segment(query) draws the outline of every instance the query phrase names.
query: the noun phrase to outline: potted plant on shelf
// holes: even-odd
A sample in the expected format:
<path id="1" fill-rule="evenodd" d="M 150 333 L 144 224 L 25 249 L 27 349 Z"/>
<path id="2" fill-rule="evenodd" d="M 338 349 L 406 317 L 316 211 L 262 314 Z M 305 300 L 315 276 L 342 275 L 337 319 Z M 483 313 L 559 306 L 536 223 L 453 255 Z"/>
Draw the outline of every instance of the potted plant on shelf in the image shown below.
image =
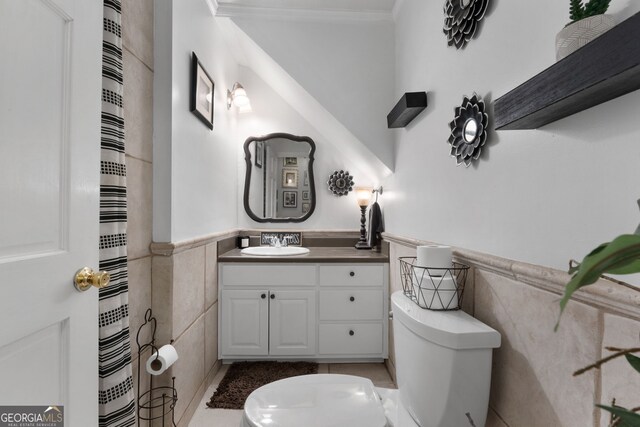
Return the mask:
<path id="1" fill-rule="evenodd" d="M 590 0 L 585 4 L 580 0 L 570 0 L 570 16 L 571 22 L 556 35 L 556 59 L 559 61 L 601 35 L 615 26 L 615 19 L 610 15 L 605 14 L 608 9 L 611 0 Z"/>
<path id="2" fill-rule="evenodd" d="M 633 234 L 620 235 L 610 242 L 602 244 L 593 250 L 576 266 L 572 265 L 569 272 L 573 276 L 566 286 L 564 295 L 560 303 L 561 315 L 574 292 L 581 288 L 592 284 L 603 278 L 625 286 L 632 286 L 625 283 L 604 275 L 605 273 L 621 275 L 640 273 L 640 225 Z M 636 403 L 635 407 L 627 408 L 617 406 L 615 400 L 609 405 L 596 405 L 611 413 L 610 427 L 640 427 L 640 402 Z M 630 372 L 634 370 L 640 373 L 640 357 L 633 355 L 640 353 L 640 345 L 632 348 L 623 348 L 605 347 L 612 353 L 608 356 L 583 369 L 577 371 L 572 375 L 576 376 L 593 369 L 599 369 L 601 365 L 619 357 L 625 357 L 630 365 Z M 640 288 L 632 288 L 640 292 Z M 640 207 L 640 199 L 637 203 Z"/>

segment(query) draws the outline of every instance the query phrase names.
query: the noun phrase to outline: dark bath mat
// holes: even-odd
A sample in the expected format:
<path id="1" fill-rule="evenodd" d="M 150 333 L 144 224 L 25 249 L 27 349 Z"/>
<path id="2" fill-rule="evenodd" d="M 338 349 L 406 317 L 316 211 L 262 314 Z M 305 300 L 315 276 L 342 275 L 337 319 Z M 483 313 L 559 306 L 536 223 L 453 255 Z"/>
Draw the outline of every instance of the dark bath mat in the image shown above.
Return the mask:
<path id="1" fill-rule="evenodd" d="M 207 405 L 209 408 L 243 409 L 246 398 L 256 389 L 269 383 L 282 379 L 301 375 L 318 374 L 318 364 L 311 362 L 282 362 L 260 361 L 258 362 L 234 362 L 229 368 Z"/>

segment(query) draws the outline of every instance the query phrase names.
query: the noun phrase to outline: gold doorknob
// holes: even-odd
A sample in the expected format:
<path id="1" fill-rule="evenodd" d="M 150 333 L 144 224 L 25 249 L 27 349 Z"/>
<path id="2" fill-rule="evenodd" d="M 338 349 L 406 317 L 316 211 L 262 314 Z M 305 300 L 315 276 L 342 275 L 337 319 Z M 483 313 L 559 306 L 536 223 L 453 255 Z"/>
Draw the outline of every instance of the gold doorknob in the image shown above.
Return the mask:
<path id="1" fill-rule="evenodd" d="M 105 271 L 100 271 L 96 272 L 88 267 L 86 267 L 76 272 L 74 279 L 74 285 L 78 291 L 86 291 L 93 286 L 99 289 L 106 287 L 110 281 L 110 275 Z"/>

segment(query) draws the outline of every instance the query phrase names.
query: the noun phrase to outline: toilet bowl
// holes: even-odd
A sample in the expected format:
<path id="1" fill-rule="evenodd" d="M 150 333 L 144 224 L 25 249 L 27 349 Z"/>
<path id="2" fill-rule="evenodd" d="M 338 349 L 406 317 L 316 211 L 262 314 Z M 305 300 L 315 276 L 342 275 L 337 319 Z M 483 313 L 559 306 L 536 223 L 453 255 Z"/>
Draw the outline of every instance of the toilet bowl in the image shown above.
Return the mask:
<path id="1" fill-rule="evenodd" d="M 326 374 L 298 376 L 277 381 L 258 388 L 246 400 L 241 427 L 461 427 L 470 426 L 483 427 L 486 420 L 490 386 L 492 349 L 500 346 L 500 333 L 462 311 L 441 312 L 421 309 L 400 291 L 393 294 L 391 299 L 394 318 L 394 333 L 398 390 L 376 388 L 369 379 L 348 375 Z"/>

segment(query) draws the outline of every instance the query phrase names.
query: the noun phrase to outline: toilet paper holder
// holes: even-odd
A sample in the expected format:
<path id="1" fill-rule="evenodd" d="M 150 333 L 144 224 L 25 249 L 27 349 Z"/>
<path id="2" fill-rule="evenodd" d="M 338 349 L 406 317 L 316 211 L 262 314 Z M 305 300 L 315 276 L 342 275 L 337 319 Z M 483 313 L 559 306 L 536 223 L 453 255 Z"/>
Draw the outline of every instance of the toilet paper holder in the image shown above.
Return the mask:
<path id="1" fill-rule="evenodd" d="M 461 309 L 465 285 L 470 267 L 464 264 L 453 262 L 451 268 L 438 268 L 417 265 L 417 257 L 399 257 L 401 281 L 404 294 L 415 302 L 421 308 L 440 311 L 457 310 Z"/>
<path id="2" fill-rule="evenodd" d="M 174 409 L 178 400 L 177 391 L 175 387 L 175 375 L 171 379 L 171 386 L 154 386 L 154 375 L 149 374 L 149 390 L 143 391 L 141 387 L 141 378 L 144 374 L 146 366 L 143 361 L 144 353 L 151 348 L 151 354 L 158 354 L 158 348 L 156 345 L 156 338 L 157 320 L 152 314 L 150 307 L 146 312 L 144 318 L 144 322 L 137 331 L 136 338 L 136 342 L 138 349 L 137 408 L 138 425 L 142 426 L 141 420 L 147 421 L 150 427 L 153 420 L 162 420 L 162 427 L 170 418 L 172 426 L 176 427 Z M 150 330 L 149 341 L 141 343 L 142 330 Z M 169 344 L 174 344 L 172 339 Z"/>

